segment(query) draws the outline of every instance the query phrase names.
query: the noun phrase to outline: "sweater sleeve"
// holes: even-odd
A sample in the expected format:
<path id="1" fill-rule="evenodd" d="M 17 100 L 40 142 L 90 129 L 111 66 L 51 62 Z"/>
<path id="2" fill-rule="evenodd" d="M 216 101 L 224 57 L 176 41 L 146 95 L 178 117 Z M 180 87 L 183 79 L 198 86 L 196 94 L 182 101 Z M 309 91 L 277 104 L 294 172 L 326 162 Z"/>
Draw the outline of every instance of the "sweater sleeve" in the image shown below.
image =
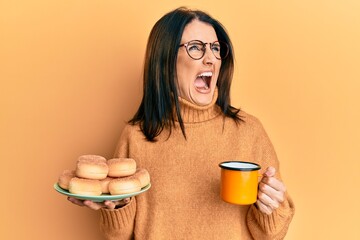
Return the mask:
<path id="1" fill-rule="evenodd" d="M 254 239 L 272 239 L 283 239 L 287 232 L 290 223 L 294 214 L 295 208 L 290 196 L 286 193 L 284 202 L 270 215 L 263 213 L 254 205 L 251 206 L 247 214 L 246 221 L 249 229 Z M 281 179 L 279 168 L 279 163 L 273 146 L 261 123 L 257 120 L 258 123 L 256 127 L 256 136 L 253 147 L 253 153 L 256 162 L 260 163 L 263 171 L 265 171 L 267 167 L 271 166 L 276 169 L 276 178 Z"/>
<path id="2" fill-rule="evenodd" d="M 119 209 L 111 210 L 105 209 L 101 209 L 100 222 L 100 229 L 103 234 L 107 240 L 128 240 L 133 239 L 133 235 L 134 221 L 136 209 L 136 199 L 132 198 L 129 204 Z"/>
<path id="3" fill-rule="evenodd" d="M 265 239 L 263 240 L 270 239 L 268 240 L 283 239 L 285 238 L 290 223 L 294 214 L 294 206 L 291 198 L 287 195 L 287 199 L 281 204 L 279 208 L 275 210 L 272 214 L 268 215 L 258 210 L 255 205 L 252 205 L 249 210 L 247 216 L 247 224 L 252 235 L 254 239 Z"/>
<path id="4" fill-rule="evenodd" d="M 100 210 L 100 229 L 103 234 L 107 240 L 128 240 L 134 238 L 133 234 L 135 222 L 136 210 L 136 197 L 132 197 L 130 203 L 123 207 L 118 209 L 113 210 L 109 210 L 104 208 Z M 131 133 L 129 129 L 129 126 L 125 126 L 121 135 L 115 152 L 113 157 L 129 157 L 129 141 Z"/>

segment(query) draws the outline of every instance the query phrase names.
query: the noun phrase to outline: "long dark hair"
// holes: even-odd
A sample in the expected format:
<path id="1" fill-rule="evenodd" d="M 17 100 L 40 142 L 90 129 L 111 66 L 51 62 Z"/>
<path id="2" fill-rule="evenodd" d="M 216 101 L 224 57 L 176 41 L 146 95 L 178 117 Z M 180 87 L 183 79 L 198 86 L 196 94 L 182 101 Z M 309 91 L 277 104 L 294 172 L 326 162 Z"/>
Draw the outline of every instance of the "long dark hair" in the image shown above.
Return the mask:
<path id="1" fill-rule="evenodd" d="M 238 115 L 239 109 L 235 108 L 230 105 L 230 88 L 232 80 L 234 68 L 234 58 L 232 45 L 228 35 L 224 27 L 216 20 L 204 12 L 196 10 L 195 11 L 182 7 L 169 12 L 156 22 L 150 33 L 147 45 L 143 77 L 143 98 L 138 110 L 129 123 L 134 124 L 140 123 L 140 128 L 148 141 L 154 141 L 156 137 L 160 134 L 165 127 L 169 127 L 170 131 L 175 124 L 175 118 L 179 123 L 183 134 L 186 139 L 185 129 L 180 112 L 180 105 L 178 100 L 177 77 L 176 65 L 178 49 L 185 26 L 195 19 L 210 24 L 214 29 L 219 40 L 227 43 L 229 47 L 229 54 L 222 62 L 217 83 L 218 91 L 218 98 L 216 103 L 222 110 L 225 116 L 232 118 L 237 122 L 241 120 Z M 176 116 L 174 116 L 174 107 L 175 105 Z"/>

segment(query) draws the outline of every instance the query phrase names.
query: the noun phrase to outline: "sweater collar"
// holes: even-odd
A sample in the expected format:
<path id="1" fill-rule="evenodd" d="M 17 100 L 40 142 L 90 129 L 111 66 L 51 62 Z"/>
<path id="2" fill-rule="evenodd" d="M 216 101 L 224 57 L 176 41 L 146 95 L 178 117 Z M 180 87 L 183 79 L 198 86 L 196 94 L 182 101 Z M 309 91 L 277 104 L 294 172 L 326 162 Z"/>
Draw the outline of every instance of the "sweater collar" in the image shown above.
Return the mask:
<path id="1" fill-rule="evenodd" d="M 221 109 L 216 103 L 218 96 L 218 89 L 216 88 L 214 92 L 214 95 L 212 100 L 210 104 L 204 106 L 200 106 L 192 103 L 188 101 L 183 98 L 179 97 L 180 110 L 182 119 L 184 123 L 194 123 L 207 121 L 216 117 L 220 114 L 221 114 Z"/>

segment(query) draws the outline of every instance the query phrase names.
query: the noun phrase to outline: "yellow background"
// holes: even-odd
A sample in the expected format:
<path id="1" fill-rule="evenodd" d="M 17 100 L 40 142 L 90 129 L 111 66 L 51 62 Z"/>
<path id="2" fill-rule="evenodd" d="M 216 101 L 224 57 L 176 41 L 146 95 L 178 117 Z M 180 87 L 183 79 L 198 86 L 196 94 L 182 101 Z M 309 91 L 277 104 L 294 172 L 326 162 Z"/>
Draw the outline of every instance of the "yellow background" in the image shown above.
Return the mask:
<path id="1" fill-rule="evenodd" d="M 199 8 L 208 12 L 225 25 L 234 44 L 236 56 L 236 69 L 232 92 L 233 105 L 259 117 L 271 137 L 279 156 L 283 178 L 296 204 L 296 214 L 285 239 L 360 239 L 359 222 L 359 189 L 360 109 L 360 0 L 292 0 L 174 1 L 123 1 L 119 0 L 89 1 L 5 0 L 0 2 L 0 149 L 1 170 L 0 239 L 80 239 L 93 240 L 101 239 L 98 228 L 98 213 L 72 205 L 52 188 L 63 169 L 74 168 L 77 156 L 90 153 L 111 157 L 120 133 L 125 123 L 134 113 L 140 101 L 142 92 L 141 74 L 146 40 L 152 26 L 165 13 L 181 5 Z"/>

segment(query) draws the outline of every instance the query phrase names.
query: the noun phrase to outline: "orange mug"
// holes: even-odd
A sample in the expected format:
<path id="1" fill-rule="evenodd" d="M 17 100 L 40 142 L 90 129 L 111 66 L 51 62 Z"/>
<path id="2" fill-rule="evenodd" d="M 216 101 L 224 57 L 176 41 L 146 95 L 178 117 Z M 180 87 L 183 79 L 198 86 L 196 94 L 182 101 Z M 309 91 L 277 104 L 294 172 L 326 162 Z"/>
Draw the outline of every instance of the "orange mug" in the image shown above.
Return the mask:
<path id="1" fill-rule="evenodd" d="M 258 164 L 250 162 L 236 161 L 227 161 L 219 164 L 221 171 L 221 194 L 220 192 L 221 197 L 225 202 L 242 205 L 246 205 L 255 203 L 257 199 L 258 187 L 258 177 L 260 176 L 258 172 L 261 168 Z"/>

